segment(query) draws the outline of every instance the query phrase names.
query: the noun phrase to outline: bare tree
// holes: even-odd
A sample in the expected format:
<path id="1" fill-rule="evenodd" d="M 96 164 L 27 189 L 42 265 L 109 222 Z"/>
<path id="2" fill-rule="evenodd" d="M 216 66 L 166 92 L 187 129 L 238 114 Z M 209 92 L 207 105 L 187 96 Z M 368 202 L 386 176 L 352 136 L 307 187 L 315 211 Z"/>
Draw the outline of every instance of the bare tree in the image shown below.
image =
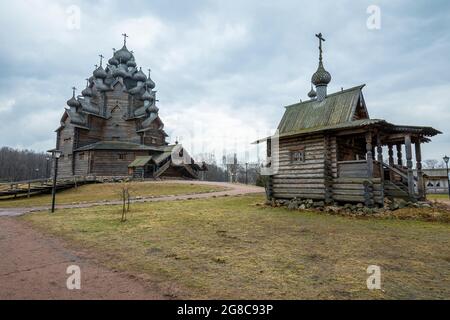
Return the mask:
<path id="1" fill-rule="evenodd" d="M 438 167 L 439 161 L 435 159 L 428 159 L 424 161 L 425 167 L 429 169 L 434 169 Z"/>
<path id="2" fill-rule="evenodd" d="M 20 150 L 7 147 L 2 147 L 0 150 L 0 181 L 16 181 L 46 178 L 50 177 L 51 165 L 51 161 L 45 153 L 39 153 L 29 150 Z"/>

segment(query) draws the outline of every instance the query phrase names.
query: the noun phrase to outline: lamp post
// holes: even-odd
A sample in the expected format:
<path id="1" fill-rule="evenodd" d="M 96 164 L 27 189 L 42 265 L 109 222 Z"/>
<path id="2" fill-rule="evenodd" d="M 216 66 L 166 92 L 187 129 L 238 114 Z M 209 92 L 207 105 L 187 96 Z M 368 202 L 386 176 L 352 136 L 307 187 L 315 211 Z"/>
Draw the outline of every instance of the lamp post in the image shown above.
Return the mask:
<path id="1" fill-rule="evenodd" d="M 56 186 L 57 176 L 58 164 L 58 160 L 60 157 L 62 153 L 61 151 L 57 150 L 52 150 L 51 153 L 54 160 L 54 175 L 53 180 L 52 197 L 52 201 L 51 212 L 53 213 L 55 210 L 55 204 Z"/>
<path id="2" fill-rule="evenodd" d="M 45 178 L 48 179 L 49 179 L 50 174 L 49 171 L 49 163 L 51 159 L 48 155 L 46 158 L 46 174 Z"/>
<path id="3" fill-rule="evenodd" d="M 449 197 L 450 199 L 450 187 L 449 170 L 448 163 L 450 158 L 446 155 L 443 158 L 443 159 L 446 165 L 447 181 L 447 186 Z"/>

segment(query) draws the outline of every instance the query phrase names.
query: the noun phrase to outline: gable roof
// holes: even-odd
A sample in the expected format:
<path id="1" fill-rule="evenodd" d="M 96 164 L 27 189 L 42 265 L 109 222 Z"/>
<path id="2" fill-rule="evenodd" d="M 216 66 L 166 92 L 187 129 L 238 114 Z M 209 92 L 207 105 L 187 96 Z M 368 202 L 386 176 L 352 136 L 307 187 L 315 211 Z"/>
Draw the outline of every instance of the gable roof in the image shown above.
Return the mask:
<path id="1" fill-rule="evenodd" d="M 128 167 L 141 167 L 146 165 L 152 158 L 151 156 L 137 156 L 134 161 L 130 164 L 129 163 Z"/>
<path id="2" fill-rule="evenodd" d="M 354 117 L 358 102 L 360 100 L 366 114 L 367 112 L 362 95 L 362 88 L 366 85 L 362 85 L 328 95 L 323 101 L 311 100 L 287 106 L 278 128 L 280 135 L 293 132 L 314 128 L 318 130 L 322 128 L 334 126 L 355 120 Z"/>

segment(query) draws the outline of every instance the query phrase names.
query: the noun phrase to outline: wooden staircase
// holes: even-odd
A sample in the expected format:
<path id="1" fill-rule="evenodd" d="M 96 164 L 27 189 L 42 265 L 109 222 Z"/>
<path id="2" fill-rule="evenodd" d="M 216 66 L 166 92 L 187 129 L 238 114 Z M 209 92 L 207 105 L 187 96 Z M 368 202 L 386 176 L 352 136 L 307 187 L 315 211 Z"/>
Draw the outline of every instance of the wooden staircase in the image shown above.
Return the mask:
<path id="1" fill-rule="evenodd" d="M 153 176 L 155 178 L 157 178 L 165 171 L 170 167 L 171 162 L 170 160 L 168 161 L 155 172 Z"/>
<path id="2" fill-rule="evenodd" d="M 384 179 L 383 183 L 384 187 L 384 195 L 389 198 L 398 198 L 403 199 L 408 201 L 417 199 L 417 195 L 415 194 L 411 196 L 408 189 L 408 176 L 406 171 L 404 168 L 397 166 L 390 166 L 387 164 L 383 163 L 384 175 Z M 417 181 L 417 178 L 414 178 L 414 181 Z"/>

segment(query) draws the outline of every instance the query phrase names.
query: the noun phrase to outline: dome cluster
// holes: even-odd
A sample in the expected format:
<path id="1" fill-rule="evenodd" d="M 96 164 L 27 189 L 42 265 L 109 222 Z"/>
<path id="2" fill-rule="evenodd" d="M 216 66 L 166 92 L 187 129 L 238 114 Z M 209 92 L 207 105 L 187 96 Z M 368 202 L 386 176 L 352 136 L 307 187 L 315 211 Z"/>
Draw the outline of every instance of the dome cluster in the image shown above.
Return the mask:
<path id="1" fill-rule="evenodd" d="M 126 34 L 123 47 L 119 50 L 113 49 L 113 56 L 109 59 L 105 69 L 102 64 L 104 56 L 100 55 L 100 64 L 96 65 L 91 77 L 87 79 L 86 87 L 82 90 L 81 94 L 85 101 L 77 99 L 74 92 L 72 97 L 67 101 L 67 105 L 77 111 L 86 105 L 90 103 L 90 99 L 104 92 L 113 90 L 113 85 L 120 80 L 125 87 L 125 92 L 134 96 L 137 100 L 144 101 L 147 110 L 154 113 L 158 113 L 158 108 L 154 105 L 155 101 L 155 93 L 153 90 L 155 87 L 155 83 L 150 77 L 150 69 L 148 76 L 142 71 L 142 67 L 138 68 L 135 59 L 133 52 L 128 50 L 126 46 Z"/>

